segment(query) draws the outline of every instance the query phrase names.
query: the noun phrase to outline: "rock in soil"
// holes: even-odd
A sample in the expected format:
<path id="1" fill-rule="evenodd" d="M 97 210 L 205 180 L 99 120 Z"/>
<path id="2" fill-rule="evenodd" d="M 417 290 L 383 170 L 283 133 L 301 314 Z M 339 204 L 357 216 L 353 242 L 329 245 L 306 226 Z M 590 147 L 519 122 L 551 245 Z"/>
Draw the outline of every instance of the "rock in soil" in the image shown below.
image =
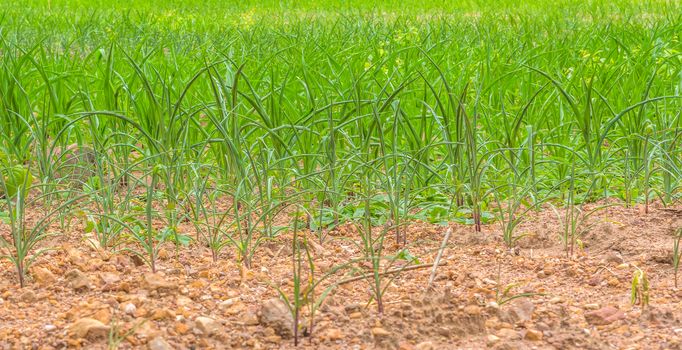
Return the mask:
<path id="1" fill-rule="evenodd" d="M 331 328 L 327 330 L 323 333 L 323 338 L 327 339 L 330 341 L 334 341 L 338 340 L 343 339 L 344 335 L 344 334 L 340 329 L 336 328 Z"/>
<path id="2" fill-rule="evenodd" d="M 91 288 L 91 283 L 89 278 L 84 273 L 77 269 L 73 269 L 68 272 L 65 277 L 70 287 L 77 291 L 87 290 Z"/>
<path id="3" fill-rule="evenodd" d="M 500 338 L 492 334 L 491 334 L 486 337 L 486 343 L 488 347 L 489 347 L 496 344 L 500 341 Z"/>
<path id="4" fill-rule="evenodd" d="M 251 311 L 248 311 L 242 316 L 241 321 L 244 325 L 251 326 L 258 325 L 260 321 L 258 317 L 255 313 Z"/>
<path id="5" fill-rule="evenodd" d="M 515 331 L 513 329 L 507 328 L 503 328 L 498 331 L 496 335 L 500 338 L 505 339 L 520 339 L 520 335 Z"/>
<path id="6" fill-rule="evenodd" d="M 376 328 L 372 328 L 371 333 L 372 331 L 372 335 L 378 338 L 381 337 L 386 337 L 390 336 L 391 333 L 385 329 L 381 327 L 374 327 Z"/>
<path id="7" fill-rule="evenodd" d="M 420 343 L 415 346 L 415 350 L 432 350 L 437 349 L 432 341 L 425 341 Z"/>
<path id="8" fill-rule="evenodd" d="M 134 303 L 128 303 L 124 305 L 123 309 L 126 314 L 130 315 L 134 315 L 137 309 Z"/>
<path id="9" fill-rule="evenodd" d="M 220 324 L 215 320 L 211 318 L 207 317 L 200 316 L 195 319 L 195 329 L 200 330 L 203 335 L 210 336 L 216 334 L 220 329 Z"/>
<path id="10" fill-rule="evenodd" d="M 607 325 L 619 320 L 625 319 L 625 314 L 617 308 L 609 306 L 602 308 L 585 314 L 585 318 L 588 323 L 592 325 Z"/>
<path id="11" fill-rule="evenodd" d="M 276 333 L 283 338 L 289 338 L 293 336 L 293 328 L 294 320 L 288 307 L 278 298 L 272 298 L 263 303 L 261 310 L 259 321 L 264 327 L 270 327 L 275 330 Z"/>
<path id="12" fill-rule="evenodd" d="M 119 274 L 111 272 L 104 272 L 100 274 L 100 277 L 103 282 L 108 285 L 112 285 L 117 283 L 120 282 L 121 278 L 120 278 Z"/>
<path id="13" fill-rule="evenodd" d="M 614 252 L 610 252 L 605 258 L 606 262 L 611 263 L 615 265 L 619 265 L 624 263 L 624 260 L 620 254 L 621 253 Z"/>
<path id="14" fill-rule="evenodd" d="M 528 329 L 525 334 L 524 337 L 524 339 L 532 341 L 538 341 L 542 340 L 543 336 L 543 333 L 537 330 L 532 329 Z"/>
<path id="15" fill-rule="evenodd" d="M 595 303 L 584 304 L 583 308 L 587 310 L 598 310 L 599 308 L 599 304 Z"/>
<path id="16" fill-rule="evenodd" d="M 82 338 L 90 340 L 94 340 L 105 339 L 109 333 L 110 327 L 95 319 L 89 318 L 81 318 L 72 324 L 69 328 L 69 333 L 72 338 Z"/>
<path id="17" fill-rule="evenodd" d="M 37 267 L 33 269 L 33 276 L 36 282 L 42 286 L 46 287 L 52 284 L 56 281 L 56 278 L 52 272 L 46 268 L 42 267 Z"/>
<path id="18" fill-rule="evenodd" d="M 500 318 L 502 321 L 514 324 L 531 320 L 535 306 L 531 301 L 524 299 L 517 299 L 510 304 L 507 308 L 502 308 L 500 311 Z"/>
<path id="19" fill-rule="evenodd" d="M 165 280 L 162 276 L 157 273 L 146 273 L 144 276 L 144 282 L 147 289 L 151 291 L 158 291 L 175 289 L 177 286 L 174 284 Z"/>
<path id="20" fill-rule="evenodd" d="M 161 337 L 157 337 L 153 339 L 148 343 L 148 349 L 151 350 L 172 350 L 173 348 Z"/>
<path id="21" fill-rule="evenodd" d="M 26 303 L 30 303 L 36 300 L 38 298 L 37 297 L 34 291 L 30 290 L 25 290 L 24 292 L 19 295 L 19 301 Z"/>

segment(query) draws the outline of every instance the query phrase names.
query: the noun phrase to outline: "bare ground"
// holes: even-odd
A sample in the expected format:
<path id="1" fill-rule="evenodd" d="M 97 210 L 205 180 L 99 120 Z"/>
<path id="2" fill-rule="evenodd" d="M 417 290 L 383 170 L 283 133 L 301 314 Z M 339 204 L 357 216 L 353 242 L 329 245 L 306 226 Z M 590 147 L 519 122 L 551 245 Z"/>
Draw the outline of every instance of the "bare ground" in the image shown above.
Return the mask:
<path id="1" fill-rule="evenodd" d="M 600 211 L 572 258 L 567 258 L 559 236 L 561 229 L 553 211 L 532 213 L 517 232 L 524 235 L 515 251 L 507 249 L 501 240 L 498 225 L 485 225 L 483 233 L 473 233 L 470 226 L 452 225 L 453 234 L 442 258 L 432 290 L 427 288 L 431 268 L 408 270 L 396 275 L 384 296 L 385 312 L 380 316 L 365 279 L 336 287 L 315 316 L 312 333 L 302 337 L 298 348 L 309 349 L 561 349 L 682 349 L 682 289 L 673 287 L 672 230 L 681 225 L 682 209 L 654 207 L 647 215 L 639 208 L 630 209 L 614 206 Z M 19 290 L 13 267 L 7 260 L 0 261 L 0 349 L 57 349 L 70 348 L 101 349 L 118 343 L 119 348 L 182 349 L 223 349 L 230 348 L 285 349 L 295 348 L 289 333 L 263 320 L 264 302 L 278 296 L 275 285 L 291 292 L 292 236 L 283 234 L 277 241 L 264 244 L 256 254 L 252 269 L 241 268 L 229 247 L 215 264 L 208 249 L 197 245 L 181 249 L 177 258 L 173 246 L 163 247 L 157 275 L 124 252 L 112 254 L 91 247 L 80 225 L 75 223 L 69 230 L 42 245 L 58 248 L 42 255 L 33 265 L 27 286 Z M 319 277 L 338 266 L 362 255 L 357 245 L 357 232 L 348 225 L 333 231 L 323 244 L 310 244 Z M 446 228 L 416 222 L 408 228 L 408 250 L 423 263 L 433 263 Z M 631 282 L 637 267 L 646 273 L 650 283 L 650 304 L 643 308 L 630 302 Z M 387 238 L 386 253 L 395 253 L 397 246 Z M 334 281 L 349 277 L 341 271 Z M 504 302 L 508 296 L 528 295 Z M 500 294 L 511 285 L 505 297 Z M 368 268 L 358 263 L 357 269 Z"/>

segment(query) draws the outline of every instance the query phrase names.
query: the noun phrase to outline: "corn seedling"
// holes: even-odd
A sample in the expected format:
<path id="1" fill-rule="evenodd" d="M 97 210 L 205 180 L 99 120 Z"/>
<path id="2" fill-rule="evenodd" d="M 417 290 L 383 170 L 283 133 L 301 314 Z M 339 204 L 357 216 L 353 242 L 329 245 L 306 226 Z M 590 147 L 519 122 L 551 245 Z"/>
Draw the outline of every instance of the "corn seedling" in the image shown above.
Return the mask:
<path id="1" fill-rule="evenodd" d="M 645 272 L 639 268 L 640 267 L 635 266 L 635 271 L 633 274 L 631 285 L 631 296 L 630 300 L 632 305 L 636 305 L 639 304 L 643 308 L 649 305 L 649 298 L 650 286 L 649 281 Z"/>
<path id="2" fill-rule="evenodd" d="M 45 198 L 45 194 L 31 198 L 30 191 L 33 186 L 29 181 L 32 177 L 28 175 L 31 169 L 27 168 L 18 175 L 10 175 L 10 180 L 14 187 L 9 187 L 4 176 L 0 176 L 0 186 L 6 194 L 2 204 L 2 220 L 9 228 L 9 237 L 0 236 L 0 258 L 9 260 L 15 267 L 20 286 L 25 287 L 26 274 L 34 260 L 48 249 L 38 247 L 39 243 L 53 234 L 47 231 L 51 223 L 60 218 L 66 208 L 70 208 L 86 196 L 79 196 L 63 202 L 43 215 L 34 223 L 29 226 L 26 216 L 28 206 Z"/>
<path id="3" fill-rule="evenodd" d="M 682 259 L 682 249 L 681 245 L 682 239 L 682 227 L 675 232 L 673 239 L 673 259 L 672 264 L 673 262 L 674 276 L 674 284 L 676 289 L 678 286 L 678 274 L 680 266 L 680 262 Z"/>

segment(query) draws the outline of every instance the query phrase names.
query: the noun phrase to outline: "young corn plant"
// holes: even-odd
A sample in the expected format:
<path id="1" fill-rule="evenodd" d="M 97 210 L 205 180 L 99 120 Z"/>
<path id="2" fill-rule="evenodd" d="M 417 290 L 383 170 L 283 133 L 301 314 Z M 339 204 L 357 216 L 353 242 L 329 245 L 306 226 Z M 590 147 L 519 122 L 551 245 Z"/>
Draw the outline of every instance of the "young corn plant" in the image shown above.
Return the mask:
<path id="1" fill-rule="evenodd" d="M 194 199 L 190 202 L 191 219 L 197 234 L 195 241 L 203 243 L 211 250 L 212 260 L 217 263 L 220 252 L 232 242 L 227 237 L 227 233 L 225 229 L 228 224 L 231 217 L 231 207 L 223 208 L 221 201 L 229 196 L 229 192 L 220 188 L 209 188 L 210 171 L 209 167 L 201 165 L 194 165 L 193 170 L 194 184 L 191 193 L 186 197 Z"/>
<path id="2" fill-rule="evenodd" d="M 654 170 L 655 158 L 655 152 L 658 148 L 652 138 L 654 131 L 652 123 L 647 123 L 644 131 L 640 134 L 625 137 L 616 141 L 623 141 L 627 144 L 623 147 L 623 174 L 622 178 L 624 189 L 624 199 L 626 207 L 631 207 L 634 201 L 638 201 L 637 197 L 641 196 L 644 203 L 644 213 L 648 215 L 652 192 L 651 183 Z"/>
<path id="3" fill-rule="evenodd" d="M 273 221 L 276 216 L 300 198 L 304 198 L 307 192 L 298 188 L 291 188 L 293 193 L 286 194 L 289 184 L 277 190 L 284 194 L 275 196 L 271 178 L 263 177 L 258 168 L 249 166 L 246 171 L 253 174 L 253 178 L 243 178 L 228 192 L 233 201 L 229 209 L 233 214 L 228 218 L 232 220 L 227 229 L 233 232 L 226 237 L 236 249 L 238 261 L 246 268 L 252 268 L 252 260 L 258 248 L 262 243 L 275 237 L 279 230 L 273 227 Z"/>
<path id="4" fill-rule="evenodd" d="M 145 262 L 151 269 L 154 274 L 156 272 L 157 260 L 159 249 L 160 236 L 158 231 L 154 225 L 154 221 L 158 214 L 154 208 L 154 204 L 157 199 L 158 195 L 156 188 L 161 170 L 155 166 L 148 175 L 150 178 L 150 182 L 146 188 L 145 202 L 145 206 L 139 209 L 142 213 L 133 213 L 123 221 L 132 223 L 133 227 L 129 225 L 125 226 L 130 230 L 135 241 L 142 249 L 141 251 L 130 248 L 125 249 L 136 255 Z M 136 216 L 142 214 L 143 218 L 141 219 Z"/>
<path id="5" fill-rule="evenodd" d="M 680 262 L 682 259 L 682 245 L 681 247 L 682 239 L 682 228 L 680 228 L 674 233 L 673 240 L 673 252 L 672 260 L 674 272 L 674 284 L 675 288 L 678 288 L 678 274 L 680 267 Z"/>
<path id="6" fill-rule="evenodd" d="M 480 138 L 479 110 L 480 86 L 476 93 L 473 111 L 468 114 L 466 107 L 468 83 L 464 88 L 461 94 L 455 95 L 443 77 L 443 82 L 448 95 L 447 103 L 442 102 L 433 86 L 427 83 L 429 87 L 436 96 L 438 108 L 444 116 L 435 118 L 442 129 L 448 156 L 445 160 L 447 171 L 453 177 L 453 182 L 456 188 L 457 206 L 463 205 L 465 200 L 464 194 L 468 195 L 469 204 L 471 209 L 472 220 L 476 232 L 481 232 L 482 228 L 483 214 L 482 206 L 485 200 L 485 181 L 486 173 L 490 165 L 490 160 L 493 155 L 488 149 L 488 143 Z M 449 111 L 447 106 L 454 110 L 454 123 L 450 122 L 448 117 Z M 436 66 L 442 78 L 444 73 Z"/>
<path id="7" fill-rule="evenodd" d="M 317 296 L 315 292 L 316 288 L 323 281 L 316 279 L 316 268 L 313 257 L 309 248 L 308 235 L 299 233 L 307 228 L 306 219 L 302 214 L 306 209 L 297 205 L 292 228 L 292 251 L 291 280 L 293 288 L 289 296 L 281 287 L 271 284 L 277 291 L 280 296 L 291 312 L 294 322 L 293 327 L 294 345 L 298 347 L 302 329 L 304 334 L 308 335 L 312 334 L 314 325 L 315 313 L 333 287 L 329 287 L 322 295 Z M 301 324 L 303 313 L 307 308 L 309 319 L 309 324 L 305 325 Z"/>
<path id="8" fill-rule="evenodd" d="M 465 134 L 467 127 L 464 119 L 467 118 L 465 109 L 463 105 L 468 87 L 468 84 L 464 86 L 462 92 L 458 95 L 448 82 L 444 72 L 429 55 L 425 53 L 426 57 L 436 70 L 443 86 L 445 96 L 441 97 L 438 87 L 422 74 L 426 86 L 435 100 L 435 106 L 428 105 L 426 95 L 423 100 L 424 106 L 428 109 L 441 133 L 445 156 L 443 160 L 447 179 L 451 181 L 451 185 L 454 189 L 454 201 L 458 208 L 464 204 L 464 195 L 467 171 L 466 148 L 467 143 Z"/>
<path id="9" fill-rule="evenodd" d="M 531 298 L 529 297 L 544 295 L 540 293 L 527 292 L 521 293 L 513 293 L 512 290 L 520 284 L 516 283 L 510 283 L 505 285 L 502 281 L 502 264 L 505 257 L 503 256 L 497 258 L 497 274 L 496 278 L 495 299 L 497 304 L 501 306 L 512 301 L 516 299 L 523 298 Z"/>
<path id="10" fill-rule="evenodd" d="M 682 161 L 678 155 L 682 154 L 680 144 L 682 141 L 682 113 L 678 113 L 670 124 L 669 128 L 665 130 L 658 145 L 661 156 L 661 168 L 663 200 L 665 204 L 673 203 L 676 192 L 678 192 L 682 186 Z"/>
<path id="11" fill-rule="evenodd" d="M 590 222 L 591 217 L 607 206 L 597 206 L 589 210 L 584 209 L 583 204 L 590 193 L 589 189 L 583 194 L 584 198 L 581 200 L 577 198 L 577 191 L 576 184 L 578 180 L 574 158 L 572 158 L 571 171 L 569 178 L 564 180 L 568 185 L 564 206 L 565 206 L 563 215 L 552 205 L 552 209 L 557 216 L 561 224 L 562 228 L 561 238 L 564 245 L 564 249 L 568 258 L 573 258 L 576 244 L 581 246 L 583 242 L 579 239 L 595 224 Z"/>
<path id="12" fill-rule="evenodd" d="M 639 304 L 642 309 L 643 309 L 649 305 L 650 297 L 650 284 L 647 276 L 645 272 L 639 268 L 640 267 L 635 266 L 635 270 L 631 284 L 631 304 L 635 305 Z"/>
<path id="13" fill-rule="evenodd" d="M 95 161 L 94 176 L 90 177 L 82 186 L 83 193 L 87 195 L 93 205 L 93 209 L 86 208 L 79 211 L 79 215 L 85 220 L 85 233 L 94 233 L 98 247 L 107 250 L 118 250 L 123 241 L 121 235 L 124 231 L 124 227 L 118 222 L 124 217 L 127 210 L 126 206 L 133 200 L 132 191 L 123 192 L 122 197 L 119 190 L 120 184 L 124 178 L 123 174 L 130 172 L 132 169 L 128 168 L 120 172 L 115 171 L 115 166 L 112 159 L 104 152 L 98 152 Z"/>
<path id="14" fill-rule="evenodd" d="M 35 186 L 31 184 L 30 168 L 25 168 L 20 172 L 13 168 L 6 168 L 0 169 L 0 188 L 4 194 L 2 201 L 2 209 L 1 218 L 5 225 L 9 226 L 9 234 L 0 236 L 0 259 L 7 259 L 14 265 L 19 283 L 22 288 L 26 285 L 26 276 L 27 272 L 36 258 L 50 248 L 39 248 L 41 242 L 54 234 L 47 231 L 50 225 L 64 214 L 66 208 L 70 208 L 86 196 L 80 196 L 64 201 L 41 216 L 36 222 L 29 225 L 26 215 L 29 206 L 35 205 L 46 198 L 47 194 L 32 197 L 31 189 Z"/>
<path id="15" fill-rule="evenodd" d="M 369 272 L 366 276 L 371 298 L 370 303 L 375 300 L 377 307 L 377 312 L 382 315 L 385 310 L 384 296 L 392 281 L 399 276 L 402 269 L 395 271 L 391 271 L 391 276 L 385 277 L 393 263 L 397 260 L 408 260 L 408 264 L 404 265 L 403 268 L 416 261 L 405 249 L 394 256 L 385 255 L 384 248 L 385 239 L 388 233 L 396 228 L 386 225 L 376 227 L 372 214 L 371 197 L 368 193 L 364 193 L 362 201 L 362 216 L 359 222 L 354 222 L 354 225 L 360 234 L 361 241 L 359 244 L 364 257 L 361 260 L 364 266 L 369 265 Z M 371 188 L 371 182 L 369 182 L 369 174 L 364 174 L 366 181 L 364 185 L 368 192 Z"/>
<path id="16" fill-rule="evenodd" d="M 384 255 L 384 241 L 390 227 L 386 225 L 381 225 L 375 229 L 375 223 L 372 216 L 372 196 L 373 187 L 372 176 L 375 171 L 370 162 L 365 164 L 362 176 L 363 180 L 363 191 L 359 211 L 361 215 L 358 222 L 353 223 L 360 234 L 361 243 L 361 249 L 365 263 L 369 265 L 371 276 L 368 280 L 369 284 L 369 288 L 372 299 L 376 301 L 378 314 L 382 314 L 384 310 L 383 296 L 385 291 L 381 272 Z"/>
<path id="17" fill-rule="evenodd" d="M 231 209 L 233 213 L 232 217 L 234 221 L 232 226 L 234 233 L 227 236 L 236 248 L 237 254 L 237 260 L 247 268 L 252 268 L 252 259 L 257 249 L 260 245 L 267 237 L 259 234 L 259 222 L 263 219 L 258 204 L 258 196 L 253 193 L 253 189 L 246 178 L 239 182 L 234 190 L 231 194 L 234 199 Z"/>
<path id="18" fill-rule="evenodd" d="M 298 346 L 299 340 L 300 320 L 302 316 L 303 307 L 309 303 L 308 298 L 309 289 L 313 286 L 315 266 L 306 242 L 307 236 L 299 237 L 299 213 L 297 210 L 294 221 L 292 244 L 292 277 L 293 285 L 292 298 L 286 298 L 286 295 L 280 290 L 280 294 L 292 313 L 294 321 L 294 345 Z"/>
<path id="19" fill-rule="evenodd" d="M 512 173 L 506 177 L 506 183 L 495 186 L 490 190 L 493 194 L 496 205 L 494 209 L 497 219 L 501 226 L 504 242 L 509 248 L 513 248 L 517 241 L 523 237 L 523 235 L 516 235 L 516 227 L 523 222 L 527 214 L 539 206 L 543 202 L 536 200 L 531 202 L 530 197 L 535 192 L 536 185 L 529 181 L 524 181 L 522 177 L 526 171 L 519 173 L 515 169 L 506 173 Z"/>
<path id="20" fill-rule="evenodd" d="M 299 339 L 302 334 L 309 336 L 313 334 L 315 322 L 315 315 L 326 299 L 341 283 L 347 283 L 354 280 L 338 280 L 339 273 L 364 259 L 352 259 L 346 263 L 335 266 L 319 276 L 310 247 L 309 237 L 300 231 L 307 229 L 306 218 L 303 214 L 306 209 L 301 205 L 297 205 L 292 228 L 293 235 L 292 240 L 291 283 L 292 287 L 291 293 L 287 293 L 284 289 L 273 283 L 269 283 L 277 292 L 290 311 L 294 320 L 294 341 L 295 347 L 300 343 Z M 300 322 L 306 311 L 309 322 L 306 326 Z M 323 283 L 327 283 L 327 287 L 323 288 Z"/>
<path id="21" fill-rule="evenodd" d="M 45 231 L 33 231 L 26 227 L 25 217 L 26 209 L 25 207 L 27 202 L 26 197 L 32 185 L 31 182 L 30 169 L 21 167 L 8 167 L 4 165 L 0 174 L 0 183 L 4 200 L 4 204 L 3 220 L 10 228 L 10 237 L 0 236 L 0 248 L 2 248 L 2 258 L 10 260 L 15 266 L 20 286 L 23 288 L 25 284 L 25 276 L 30 264 L 42 251 L 39 251 L 32 255 L 34 247 L 42 240 L 46 238 Z"/>
<path id="22" fill-rule="evenodd" d="M 486 199 L 486 174 L 491 164 L 491 160 L 494 156 L 494 152 L 486 150 L 489 146 L 487 142 L 480 140 L 478 119 L 479 119 L 478 109 L 480 94 L 480 87 L 474 102 L 474 109 L 471 117 L 463 110 L 464 130 L 464 142 L 466 153 L 466 159 L 468 180 L 466 187 L 471 201 L 472 219 L 477 233 L 482 231 L 483 210 L 482 205 Z M 464 100 L 467 96 L 464 94 L 460 103 L 461 108 L 464 109 Z"/>

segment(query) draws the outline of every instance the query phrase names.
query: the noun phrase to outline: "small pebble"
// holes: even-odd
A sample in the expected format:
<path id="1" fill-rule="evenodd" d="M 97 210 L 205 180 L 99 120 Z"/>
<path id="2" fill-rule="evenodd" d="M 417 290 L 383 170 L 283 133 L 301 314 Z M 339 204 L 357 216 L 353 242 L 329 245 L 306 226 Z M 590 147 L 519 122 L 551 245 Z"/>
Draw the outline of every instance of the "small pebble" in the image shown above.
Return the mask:
<path id="1" fill-rule="evenodd" d="M 125 313 L 130 315 L 134 315 L 136 311 L 136 306 L 132 303 L 127 303 L 124 307 L 124 311 Z"/>
<path id="2" fill-rule="evenodd" d="M 589 304 L 585 304 L 583 307 L 588 310 L 595 310 L 599 309 L 599 304 L 595 303 L 591 303 Z"/>

